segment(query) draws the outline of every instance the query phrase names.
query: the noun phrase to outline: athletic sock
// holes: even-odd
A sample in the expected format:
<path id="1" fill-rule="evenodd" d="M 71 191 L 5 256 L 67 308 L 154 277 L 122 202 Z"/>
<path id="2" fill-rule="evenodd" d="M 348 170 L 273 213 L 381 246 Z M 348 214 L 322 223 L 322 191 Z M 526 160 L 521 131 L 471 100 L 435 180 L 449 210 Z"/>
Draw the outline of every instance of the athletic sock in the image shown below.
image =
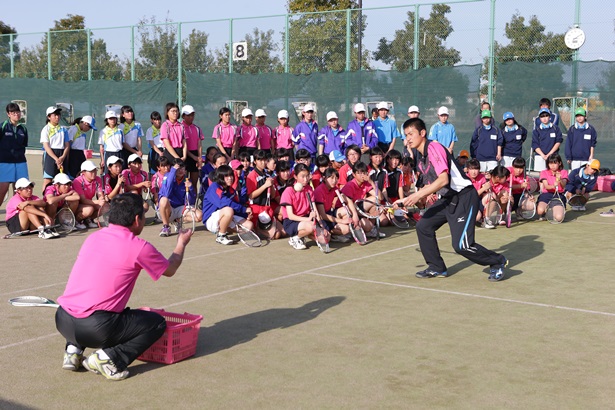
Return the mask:
<path id="1" fill-rule="evenodd" d="M 70 343 L 66 349 L 66 352 L 70 354 L 75 354 L 73 353 L 79 354 L 83 353 L 83 350 L 80 349 L 73 345 L 70 345 Z"/>

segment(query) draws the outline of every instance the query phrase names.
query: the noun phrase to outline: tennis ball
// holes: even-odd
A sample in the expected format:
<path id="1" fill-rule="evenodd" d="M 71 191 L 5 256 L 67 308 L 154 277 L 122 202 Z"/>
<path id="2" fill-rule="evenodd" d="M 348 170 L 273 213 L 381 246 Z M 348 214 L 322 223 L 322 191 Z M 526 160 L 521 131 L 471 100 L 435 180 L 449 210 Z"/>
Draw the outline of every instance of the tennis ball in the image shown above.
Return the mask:
<path id="1" fill-rule="evenodd" d="M 303 185 L 300 183 L 298 182 L 294 184 L 294 190 L 297 192 L 301 192 L 303 189 Z"/>

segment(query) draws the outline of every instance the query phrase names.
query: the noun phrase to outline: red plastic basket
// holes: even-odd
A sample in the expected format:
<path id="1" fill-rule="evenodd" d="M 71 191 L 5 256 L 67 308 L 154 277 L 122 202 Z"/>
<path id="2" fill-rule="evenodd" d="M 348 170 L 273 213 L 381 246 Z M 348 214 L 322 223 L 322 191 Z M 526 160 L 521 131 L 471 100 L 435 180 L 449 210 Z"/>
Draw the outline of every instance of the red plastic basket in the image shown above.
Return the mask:
<path id="1" fill-rule="evenodd" d="M 158 313 L 164 317 L 167 323 L 167 327 L 163 336 L 145 351 L 138 359 L 144 361 L 171 364 L 185 359 L 194 355 L 196 350 L 200 325 L 203 317 L 200 315 L 195 315 L 187 313 L 183 314 L 168 312 L 162 309 L 158 309 L 143 307 L 141 309 Z"/>

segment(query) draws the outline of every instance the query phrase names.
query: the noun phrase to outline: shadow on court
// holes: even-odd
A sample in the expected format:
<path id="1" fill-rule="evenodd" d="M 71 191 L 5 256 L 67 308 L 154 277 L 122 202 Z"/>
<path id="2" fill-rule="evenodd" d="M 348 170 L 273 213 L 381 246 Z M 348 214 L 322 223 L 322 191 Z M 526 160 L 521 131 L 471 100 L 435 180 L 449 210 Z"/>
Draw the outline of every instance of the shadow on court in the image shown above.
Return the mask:
<path id="1" fill-rule="evenodd" d="M 6 401 L 2 399 L 0 399 L 0 409 L 13 410 L 33 410 L 37 408 L 33 407 L 32 407 L 16 403 L 12 401 Z"/>
<path id="2" fill-rule="evenodd" d="M 347 298 L 341 296 L 335 296 L 314 301 L 297 308 L 281 308 L 269 309 L 220 321 L 212 326 L 200 329 L 199 338 L 199 346 L 195 357 L 212 354 L 253 340 L 260 334 L 275 329 L 283 329 L 303 323 L 316 318 L 325 311 L 339 304 Z"/>

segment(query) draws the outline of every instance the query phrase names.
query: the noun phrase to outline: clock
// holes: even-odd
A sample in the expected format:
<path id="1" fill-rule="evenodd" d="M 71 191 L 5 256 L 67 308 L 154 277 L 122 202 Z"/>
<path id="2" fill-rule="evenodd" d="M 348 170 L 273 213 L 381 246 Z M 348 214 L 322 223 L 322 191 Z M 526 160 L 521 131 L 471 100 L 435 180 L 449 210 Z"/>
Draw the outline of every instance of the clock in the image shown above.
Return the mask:
<path id="1" fill-rule="evenodd" d="M 579 49 L 584 43 L 586 38 L 584 31 L 578 27 L 574 27 L 567 31 L 564 37 L 565 45 L 569 48 L 573 50 Z"/>

